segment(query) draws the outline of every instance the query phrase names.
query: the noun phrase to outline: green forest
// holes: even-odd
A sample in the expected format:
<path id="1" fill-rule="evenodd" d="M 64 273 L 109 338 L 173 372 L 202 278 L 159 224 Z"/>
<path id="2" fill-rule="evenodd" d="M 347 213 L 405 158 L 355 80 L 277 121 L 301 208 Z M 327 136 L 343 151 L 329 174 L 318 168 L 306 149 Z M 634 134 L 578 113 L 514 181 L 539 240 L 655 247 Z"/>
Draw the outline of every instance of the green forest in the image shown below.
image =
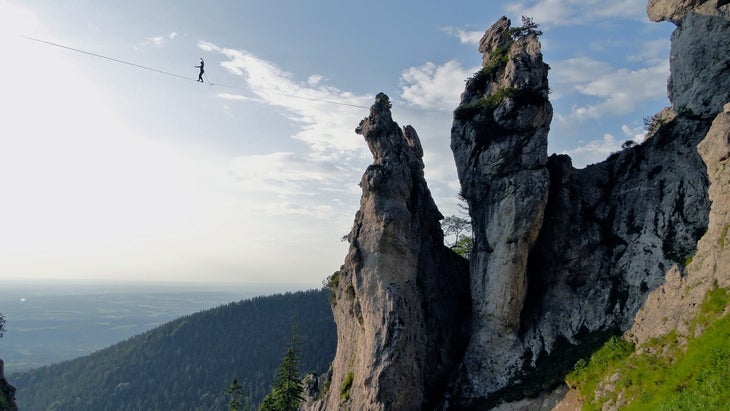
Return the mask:
<path id="1" fill-rule="evenodd" d="M 275 372 L 288 348 L 291 331 L 296 328 L 299 342 L 297 348 L 301 375 L 311 372 L 325 373 L 336 351 L 336 331 L 330 306 L 328 290 L 312 290 L 256 298 L 229 304 L 180 318 L 125 341 L 84 357 L 9 376 L 9 380 L 17 389 L 16 397 L 19 408 L 26 411 L 47 410 L 91 411 L 112 410 L 226 410 L 230 398 L 226 391 L 234 377 L 240 384 L 247 401 L 257 406 L 270 391 Z"/>

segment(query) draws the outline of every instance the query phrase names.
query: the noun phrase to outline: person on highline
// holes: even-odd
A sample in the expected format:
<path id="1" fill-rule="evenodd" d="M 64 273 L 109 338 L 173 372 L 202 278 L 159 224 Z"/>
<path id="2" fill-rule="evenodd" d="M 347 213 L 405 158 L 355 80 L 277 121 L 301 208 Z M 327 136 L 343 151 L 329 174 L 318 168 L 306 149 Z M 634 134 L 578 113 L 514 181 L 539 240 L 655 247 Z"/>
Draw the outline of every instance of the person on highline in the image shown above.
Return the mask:
<path id="1" fill-rule="evenodd" d="M 204 66 L 204 61 L 201 57 L 200 61 L 200 65 L 198 66 L 193 66 L 200 69 L 199 76 L 197 81 L 199 82 L 203 82 Z"/>

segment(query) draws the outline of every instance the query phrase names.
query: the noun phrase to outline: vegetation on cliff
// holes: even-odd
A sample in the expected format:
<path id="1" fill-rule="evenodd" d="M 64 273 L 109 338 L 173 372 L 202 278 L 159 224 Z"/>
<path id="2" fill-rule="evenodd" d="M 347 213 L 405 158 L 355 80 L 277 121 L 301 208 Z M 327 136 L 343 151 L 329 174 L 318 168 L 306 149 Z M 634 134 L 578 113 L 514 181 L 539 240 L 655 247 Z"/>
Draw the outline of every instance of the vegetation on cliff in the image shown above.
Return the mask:
<path id="1" fill-rule="evenodd" d="M 730 294 L 728 289 L 715 287 L 706 296 L 699 314 L 691 324 L 692 331 L 689 337 L 684 337 L 673 331 L 660 338 L 653 338 L 649 342 L 638 347 L 628 341 L 613 337 L 587 360 L 580 360 L 566 379 L 567 383 L 578 390 L 584 402 L 583 410 L 601 410 L 608 406 L 629 410 L 666 410 L 695 409 L 700 410 L 721 409 L 730 403 L 730 387 L 726 384 L 730 377 L 730 347 L 727 343 L 730 338 L 730 317 L 724 314 L 730 306 Z"/>

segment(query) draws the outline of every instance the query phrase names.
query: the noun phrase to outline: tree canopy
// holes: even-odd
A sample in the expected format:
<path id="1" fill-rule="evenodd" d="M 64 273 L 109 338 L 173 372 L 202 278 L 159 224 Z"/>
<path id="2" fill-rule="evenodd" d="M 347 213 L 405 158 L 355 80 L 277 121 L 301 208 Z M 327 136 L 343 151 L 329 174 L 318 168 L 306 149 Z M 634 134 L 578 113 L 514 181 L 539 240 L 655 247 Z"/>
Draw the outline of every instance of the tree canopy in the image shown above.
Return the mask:
<path id="1" fill-rule="evenodd" d="M 306 320 L 306 325 L 297 332 L 301 341 L 297 349 L 303 371 L 321 373 L 326 371 L 335 353 L 337 341 L 336 330 L 329 301 L 329 290 L 314 290 L 261 297 L 229 304 L 180 318 L 110 347 L 81 358 L 11 375 L 20 409 L 70 411 L 119 410 L 219 411 L 228 409 L 232 396 L 225 391 L 235 377 L 243 392 L 238 411 L 244 411 L 247 401 L 254 410 L 269 391 L 277 368 L 285 351 L 292 324 Z"/>
<path id="2" fill-rule="evenodd" d="M 466 219 L 459 217 L 455 215 L 451 215 L 444 218 L 441 223 L 443 231 L 445 235 L 449 236 L 453 235 L 455 237 L 451 246 L 452 247 L 458 244 L 463 235 L 471 230 L 471 223 Z"/>

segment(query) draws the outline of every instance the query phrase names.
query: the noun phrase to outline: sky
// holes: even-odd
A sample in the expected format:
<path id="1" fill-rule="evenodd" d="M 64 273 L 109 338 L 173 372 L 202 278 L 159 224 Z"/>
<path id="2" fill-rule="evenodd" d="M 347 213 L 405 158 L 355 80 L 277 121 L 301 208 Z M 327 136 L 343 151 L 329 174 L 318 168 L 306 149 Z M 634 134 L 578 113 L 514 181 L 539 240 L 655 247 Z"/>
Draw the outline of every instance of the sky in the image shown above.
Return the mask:
<path id="1" fill-rule="evenodd" d="M 517 25 L 524 14 L 540 25 L 544 59 L 548 64 L 554 117 L 549 138 L 549 153 L 568 153 L 578 168 L 603 160 L 625 141 L 643 139 L 643 119 L 670 105 L 666 91 L 671 23 L 649 23 L 642 0 L 409 1 L 273 0 L 176 1 L 0 0 L 0 91 L 0 279 L 40 281 L 59 280 L 293 284 L 301 288 L 317 287 L 343 263 L 348 244 L 340 240 L 349 232 L 359 205 L 361 175 L 373 159 L 364 140 L 353 131 L 381 90 L 390 96 L 396 123 L 415 127 L 424 146 L 425 177 L 443 215 L 458 214 L 458 181 L 449 142 L 452 117 L 467 78 L 478 70 L 482 60 L 476 45 L 485 31 L 504 14 Z M 205 82 L 196 82 L 200 58 L 205 59 Z"/>

